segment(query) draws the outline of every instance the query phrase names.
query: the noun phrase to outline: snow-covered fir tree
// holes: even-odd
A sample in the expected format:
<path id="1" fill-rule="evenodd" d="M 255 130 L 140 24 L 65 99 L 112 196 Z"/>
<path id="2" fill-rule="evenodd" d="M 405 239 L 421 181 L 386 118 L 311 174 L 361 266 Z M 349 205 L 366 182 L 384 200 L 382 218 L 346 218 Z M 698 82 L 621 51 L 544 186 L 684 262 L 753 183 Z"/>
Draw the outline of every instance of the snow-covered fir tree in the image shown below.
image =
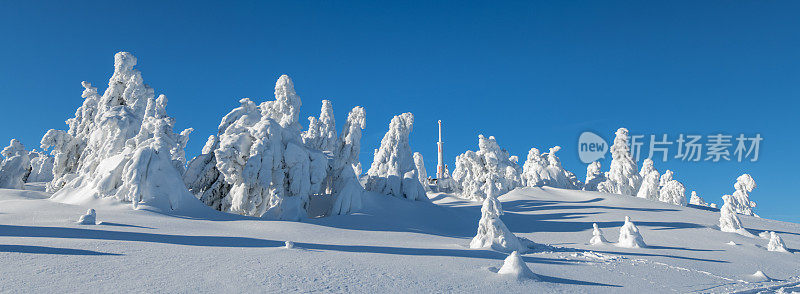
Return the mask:
<path id="1" fill-rule="evenodd" d="M 17 189 L 22 189 L 24 185 L 26 177 L 28 176 L 31 170 L 31 164 L 28 152 L 20 141 L 16 139 L 12 139 L 9 145 L 0 152 L 3 158 L 0 164 L 0 188 Z"/>
<path id="2" fill-rule="evenodd" d="M 638 229 L 628 216 L 626 216 L 624 225 L 620 229 L 620 233 L 618 242 L 617 246 L 621 247 L 630 248 L 642 248 L 646 247 L 642 237 Z"/>
<path id="3" fill-rule="evenodd" d="M 426 195 L 425 190 L 420 182 L 417 170 L 415 166 L 413 157 L 409 142 L 409 137 L 413 128 L 414 116 L 410 113 L 404 113 L 393 118 L 389 125 L 389 129 L 381 141 L 380 148 L 375 150 L 374 159 L 368 172 L 365 186 L 367 190 L 410 200 L 429 201 Z"/>
<path id="4" fill-rule="evenodd" d="M 697 194 L 696 191 L 692 191 L 691 194 L 689 204 L 700 206 L 703 206 L 710 207 L 711 205 L 705 202 L 704 199 Z"/>
<path id="5" fill-rule="evenodd" d="M 590 239 L 589 244 L 592 245 L 599 245 L 607 243 L 609 243 L 604 236 L 603 233 L 599 227 L 596 223 L 593 223 L 593 229 L 592 234 L 594 236 Z"/>
<path id="6" fill-rule="evenodd" d="M 173 132 L 174 119 L 166 115 L 166 98 L 163 94 L 156 98 L 153 89 L 144 84 L 140 72 L 133 67 L 138 63 L 134 56 L 126 52 L 115 54 L 115 68 L 108 87 L 101 97 L 91 84 L 84 82 L 83 104 L 76 112 L 75 117 L 68 120 L 69 131 L 49 130 L 42 139 L 42 148 L 51 148 L 55 161 L 53 181 L 48 184 L 48 189 L 55 192 L 51 199 L 68 203 L 83 203 L 100 198 L 112 198 L 132 203 L 133 207 L 146 206 L 159 211 L 192 211 L 202 206 L 186 190 L 181 180 L 181 173 L 185 160 L 184 150 L 191 128 L 178 134 Z"/>
<path id="7" fill-rule="evenodd" d="M 548 153 L 540 154 L 538 149 L 533 148 L 529 151 L 527 159 L 523 166 L 523 171 L 521 176 L 523 185 L 531 187 L 542 186 L 549 186 L 558 188 L 573 189 L 579 189 L 582 185 L 574 174 L 564 169 L 561 164 L 560 159 L 554 154 L 562 148 L 560 146 L 556 146 L 550 149 Z"/>
<path id="8" fill-rule="evenodd" d="M 308 129 L 302 133 L 303 143 L 310 149 L 333 153 L 339 144 L 333 113 L 332 103 L 328 100 L 323 100 L 319 118 L 313 117 L 308 118 L 309 122 Z"/>
<path id="9" fill-rule="evenodd" d="M 605 181 L 605 174 L 601 170 L 601 162 L 595 161 L 587 166 L 585 182 L 583 189 L 585 191 L 597 191 L 598 184 Z"/>
<path id="10" fill-rule="evenodd" d="M 682 206 L 687 206 L 687 201 L 685 195 L 685 188 L 682 183 L 676 180 L 669 180 L 659 191 L 659 201 Z"/>
<path id="11" fill-rule="evenodd" d="M 719 225 L 721 231 L 725 232 L 738 233 L 744 235 L 750 235 L 742 226 L 741 222 L 736 213 L 733 206 L 733 199 L 731 195 L 725 195 L 721 198 L 723 199 L 723 204 L 720 210 L 720 214 Z"/>
<path id="12" fill-rule="evenodd" d="M 641 182 L 641 178 L 638 172 L 637 166 L 632 157 L 629 146 L 629 131 L 625 128 L 621 128 L 616 131 L 613 145 L 610 148 L 612 159 L 609 172 L 606 173 L 606 180 L 598 185 L 598 191 L 608 193 L 634 196 L 637 194 L 639 186 Z"/>
<path id="13" fill-rule="evenodd" d="M 519 238 L 514 235 L 506 226 L 499 217 L 504 213 L 500 202 L 495 195 L 498 191 L 487 191 L 487 197 L 484 198 L 481 210 L 481 217 L 479 221 L 477 233 L 470 243 L 470 248 L 485 248 L 489 247 L 502 252 L 525 251 L 522 243 Z M 492 189 L 490 186 L 488 189 Z"/>
<path id="14" fill-rule="evenodd" d="M 342 154 L 353 149 L 352 145 L 344 146 L 329 129 L 333 124 L 332 118 L 326 118 L 332 110 L 323 105 L 318 126 L 306 133 L 306 145 L 302 140 L 300 124 L 298 120 L 301 100 L 295 91 L 293 83 L 288 76 L 284 75 L 277 80 L 275 87 L 275 100 L 267 101 L 257 105 L 249 99 L 240 99 L 240 106 L 234 109 L 223 118 L 219 126 L 217 135 L 209 137 L 202 154 L 191 161 L 184 177 L 188 187 L 201 201 L 215 209 L 239 214 L 286 220 L 298 220 L 307 216 L 309 204 L 309 195 L 327 192 L 338 193 L 345 189 L 359 195 L 342 208 L 342 202 L 335 213 L 350 212 L 351 205 L 360 205 L 360 192 L 351 185 L 340 185 L 333 189 L 328 188 L 342 182 L 326 181 L 330 173 L 336 175 L 336 181 L 343 180 L 344 172 L 355 178 L 354 172 L 347 172 L 343 167 L 351 163 L 350 153 Z M 322 150 L 311 149 L 305 146 L 317 146 L 330 149 L 325 152 L 332 152 L 338 148 L 338 154 L 333 154 L 337 175 L 332 169 L 329 160 Z M 349 140 L 360 138 L 360 126 L 358 134 L 342 133 Z M 352 131 L 350 117 L 345 127 L 345 132 Z M 353 120 L 363 119 L 363 108 L 360 116 Z"/>
<path id="15" fill-rule="evenodd" d="M 771 230 L 770 235 L 770 239 L 767 247 L 768 251 L 781 252 L 789 252 L 786 248 L 785 244 L 781 237 L 775 232 Z"/>
<path id="16" fill-rule="evenodd" d="M 419 180 L 425 190 L 426 191 L 430 191 L 430 187 L 428 186 L 427 179 L 427 173 L 425 169 L 424 162 L 422 154 L 418 152 L 414 152 L 413 156 L 416 169 L 417 169 L 418 173 Z"/>
<path id="17" fill-rule="evenodd" d="M 643 178 L 642 184 L 641 184 L 636 196 L 639 198 L 642 198 L 657 201 L 659 200 L 659 174 L 657 170 L 653 170 L 647 174 Z"/>
<path id="18" fill-rule="evenodd" d="M 452 178 L 457 182 L 460 188 L 462 197 L 476 201 L 482 201 L 488 196 L 485 191 L 497 191 L 497 196 L 504 194 L 521 185 L 521 178 L 520 173 L 523 172 L 505 149 L 501 149 L 493 135 L 487 138 L 479 134 L 479 149 L 477 152 L 473 151 L 468 151 L 456 157 L 456 168 L 453 172 Z"/>
<path id="19" fill-rule="evenodd" d="M 670 170 L 666 170 L 664 174 L 662 175 L 661 176 L 659 182 L 659 187 L 663 187 L 668 183 L 674 179 L 674 172 Z"/>
<path id="20" fill-rule="evenodd" d="M 658 172 L 656 168 L 654 167 L 654 163 L 652 159 L 648 158 L 643 161 L 641 169 L 639 172 L 640 177 L 643 179 L 653 171 Z"/>
<path id="21" fill-rule="evenodd" d="M 737 178 L 737 180 L 734 186 L 735 190 L 732 196 L 732 203 L 734 211 L 740 214 L 753 216 L 757 216 L 753 211 L 757 204 L 749 199 L 749 193 L 753 191 L 756 187 L 756 183 L 750 174 L 743 174 Z"/>
<path id="22" fill-rule="evenodd" d="M 364 194 L 364 189 L 361 185 L 358 177 L 361 172 L 361 165 L 359 159 L 362 130 L 366 127 L 365 123 L 366 116 L 364 107 L 356 106 L 349 113 L 341 134 L 337 150 L 334 155 L 334 159 L 330 169 L 330 186 L 328 189 L 335 199 L 330 214 L 348 214 L 359 211 L 362 207 L 362 198 Z"/>
<path id="23" fill-rule="evenodd" d="M 34 151 L 29 152 L 29 156 L 30 160 L 31 170 L 29 174 L 24 181 L 28 182 L 49 182 L 53 180 L 54 157 L 48 155 L 44 153 L 40 152 L 34 150 Z"/>

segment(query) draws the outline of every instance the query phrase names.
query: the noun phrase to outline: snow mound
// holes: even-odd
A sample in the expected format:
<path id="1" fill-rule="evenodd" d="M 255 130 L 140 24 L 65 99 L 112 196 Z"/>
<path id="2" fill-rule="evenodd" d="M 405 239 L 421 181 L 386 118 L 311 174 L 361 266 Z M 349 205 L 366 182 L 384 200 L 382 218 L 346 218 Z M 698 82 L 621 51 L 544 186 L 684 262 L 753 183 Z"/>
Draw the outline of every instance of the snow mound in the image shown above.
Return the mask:
<path id="1" fill-rule="evenodd" d="M 173 132 L 175 120 L 166 114 L 167 98 L 163 95 L 155 98 L 153 89 L 145 85 L 138 70 L 133 69 L 137 59 L 129 53 L 121 52 L 115 55 L 115 70 L 109 82 L 109 86 L 103 96 L 99 96 L 95 88 L 84 81 L 84 103 L 76 112 L 76 117 L 68 120 L 69 128 L 67 132 L 55 130 L 48 131 L 42 139 L 42 148 L 54 148 L 51 152 L 55 158 L 54 179 L 48 186 L 48 190 L 55 191 L 51 199 L 60 202 L 74 204 L 89 203 L 99 199 L 112 199 L 131 203 L 134 209 L 144 206 L 159 212 L 186 211 L 196 211 L 201 207 L 197 201 L 186 189 L 181 177 L 185 160 L 184 150 L 191 128 L 178 134 Z"/>
<path id="2" fill-rule="evenodd" d="M 77 223 L 83 225 L 95 225 L 96 223 L 96 213 L 94 209 L 88 209 L 86 213 L 83 215 L 81 215 Z"/>
<path id="3" fill-rule="evenodd" d="M 493 135 L 488 138 L 479 134 L 479 151 L 468 151 L 456 157 L 456 168 L 453 172 L 452 177 L 460 187 L 462 197 L 475 201 L 481 201 L 490 196 L 497 197 L 510 191 L 522 184 L 522 180 L 520 175 L 522 171 L 517 163 L 517 158 L 509 155 L 508 151 L 501 149 Z"/>
<path id="4" fill-rule="evenodd" d="M 604 244 L 609 243 L 604 236 L 602 231 L 601 231 L 596 223 L 593 223 L 593 233 L 592 231 L 593 237 L 590 239 L 589 244 L 592 245 L 600 245 Z"/>
<path id="5" fill-rule="evenodd" d="M 781 252 L 789 252 L 786 248 L 785 244 L 781 237 L 776 233 L 773 231 L 774 232 L 770 232 L 770 239 L 768 245 L 768 251 Z"/>
<path id="6" fill-rule="evenodd" d="M 523 185 L 530 187 L 548 186 L 552 187 L 568 189 L 579 189 L 582 185 L 575 175 L 562 167 L 560 160 L 555 154 L 562 147 L 556 146 L 549 149 L 549 153 L 540 154 L 539 150 L 535 148 L 530 149 L 526 161 L 523 166 L 523 171 L 521 177 Z"/>
<path id="7" fill-rule="evenodd" d="M 518 280 L 538 280 L 538 278 L 529 268 L 520 255 L 517 251 L 513 251 L 508 257 L 506 257 L 502 266 L 497 272 L 498 274 L 503 275 L 507 275 L 513 277 Z"/>
<path id="8" fill-rule="evenodd" d="M 760 270 L 759 270 L 754 273 L 755 274 L 749 275 L 745 278 L 750 282 L 766 282 L 774 280 L 768 276 Z"/>
<path id="9" fill-rule="evenodd" d="M 287 249 L 291 249 L 295 248 L 295 243 L 292 241 L 285 241 L 285 248 Z"/>
<path id="10" fill-rule="evenodd" d="M 638 229 L 628 216 L 626 216 L 624 225 L 620 228 L 620 232 L 619 239 L 617 245 L 618 247 L 631 248 L 642 248 L 646 247 L 642 237 Z"/>
<path id="11" fill-rule="evenodd" d="M 733 241 L 728 241 L 730 242 L 726 243 L 728 245 L 735 246 L 739 245 Z"/>
<path id="12" fill-rule="evenodd" d="M 389 129 L 381 141 L 379 149 L 375 150 L 373 163 L 367 173 L 366 190 L 380 193 L 410 200 L 429 201 L 419 178 L 409 143 L 409 137 L 413 128 L 414 116 L 410 113 L 404 113 L 393 118 L 389 125 Z"/>

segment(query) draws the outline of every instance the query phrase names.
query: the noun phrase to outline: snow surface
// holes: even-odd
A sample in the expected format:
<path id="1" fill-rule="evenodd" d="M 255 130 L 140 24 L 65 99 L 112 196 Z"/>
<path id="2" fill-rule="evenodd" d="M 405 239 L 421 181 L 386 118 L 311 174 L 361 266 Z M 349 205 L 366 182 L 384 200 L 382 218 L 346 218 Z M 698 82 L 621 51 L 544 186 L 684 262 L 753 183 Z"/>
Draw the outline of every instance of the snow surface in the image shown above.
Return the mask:
<path id="1" fill-rule="evenodd" d="M 0 189 L 0 277 L 0 293 L 56 292 L 251 292 L 266 293 L 283 292 L 434 293 L 444 292 L 499 293 L 601 292 L 626 293 L 702 292 L 708 293 L 797 291 L 800 280 L 800 225 L 740 215 L 744 228 L 754 234 L 773 230 L 782 236 L 789 253 L 766 251 L 767 240 L 722 232 L 717 227 L 720 213 L 626 196 L 543 187 L 518 189 L 499 197 L 505 212 L 502 219 L 514 234 L 544 245 L 519 257 L 541 280 L 520 282 L 488 270 L 501 264 L 508 255 L 487 249 L 468 249 L 480 215 L 480 204 L 446 194 L 429 194 L 434 203 L 405 200 L 373 193 L 364 198 L 364 208 L 360 213 L 305 220 L 301 222 L 274 221 L 210 211 L 200 217 L 178 217 L 145 210 L 134 210 L 115 201 L 89 206 L 60 203 L 49 200 L 45 192 Z M 614 246 L 593 246 L 586 243 L 595 223 L 613 240 L 626 215 L 631 217 L 647 240 L 648 248 L 622 248 Z M 74 221 L 90 207 L 102 216 L 102 224 L 82 227 Z M 752 273 L 759 271 L 773 279 L 766 281 L 750 281 Z M 295 249 L 287 251 L 284 240 L 293 240 Z"/>

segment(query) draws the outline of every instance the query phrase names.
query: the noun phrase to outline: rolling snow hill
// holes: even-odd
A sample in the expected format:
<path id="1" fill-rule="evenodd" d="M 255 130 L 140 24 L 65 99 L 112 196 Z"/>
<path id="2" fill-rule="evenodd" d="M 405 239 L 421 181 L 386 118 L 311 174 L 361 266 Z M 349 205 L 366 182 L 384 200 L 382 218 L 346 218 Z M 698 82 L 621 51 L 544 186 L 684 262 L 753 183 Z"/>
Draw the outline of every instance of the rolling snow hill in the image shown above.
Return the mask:
<path id="1" fill-rule="evenodd" d="M 35 292 L 302 292 L 421 293 L 444 292 L 522 293 L 543 292 L 625 292 L 632 293 L 743 292 L 800 291 L 800 225 L 740 215 L 743 225 L 756 236 L 763 231 L 777 231 L 791 252 L 767 252 L 767 240 L 718 231 L 718 212 L 689 207 L 683 207 L 626 196 L 550 188 L 522 188 L 499 197 L 506 212 L 501 218 L 513 233 L 545 245 L 521 258 L 540 280 L 519 281 L 496 273 L 508 255 L 490 250 L 467 248 L 480 219 L 480 204 L 441 194 L 429 194 L 434 203 L 406 200 L 374 194 L 367 195 L 362 213 L 311 219 L 299 222 L 269 221 L 208 210 L 204 217 L 171 216 L 145 210 L 130 210 L 130 204 L 94 203 L 92 207 L 63 204 L 48 200 L 48 193 L 29 190 L 0 190 L 0 292 L 24 293 Z M 588 245 L 595 222 L 610 242 L 615 242 L 626 215 L 638 226 L 648 247 L 636 249 L 620 248 L 610 244 L 596 246 Z M 89 208 L 96 209 L 98 225 L 80 225 L 75 222 Z M 285 241 L 294 241 L 294 248 L 286 248 Z M 769 277 L 753 276 L 758 271 Z"/>

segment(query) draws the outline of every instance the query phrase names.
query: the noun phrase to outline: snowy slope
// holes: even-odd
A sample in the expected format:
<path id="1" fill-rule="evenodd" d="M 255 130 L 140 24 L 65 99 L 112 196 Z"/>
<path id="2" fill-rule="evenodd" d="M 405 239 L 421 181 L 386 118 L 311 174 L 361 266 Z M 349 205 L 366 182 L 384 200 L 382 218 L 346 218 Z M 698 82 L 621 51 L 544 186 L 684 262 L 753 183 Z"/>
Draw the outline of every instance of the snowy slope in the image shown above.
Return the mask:
<path id="1" fill-rule="evenodd" d="M 443 194 L 429 194 L 434 203 L 409 201 L 389 196 L 366 194 L 363 213 L 306 220 L 299 222 L 269 221 L 212 211 L 202 218 L 168 216 L 145 210 L 131 210 L 129 205 L 95 203 L 99 225 L 79 225 L 75 222 L 89 207 L 52 202 L 44 192 L 0 189 L 0 292 L 212 292 L 305 292 L 309 291 L 391 293 L 448 292 L 522 293 L 541 292 L 725 292 L 800 289 L 800 225 L 740 215 L 743 225 L 756 235 L 765 230 L 777 231 L 783 238 L 791 253 L 768 252 L 766 239 L 745 237 L 716 230 L 719 213 L 661 203 L 632 197 L 550 188 L 523 188 L 499 197 L 507 213 L 501 217 L 511 231 L 536 242 L 553 245 L 544 251 L 525 254 L 521 258 L 541 281 L 523 281 L 496 274 L 507 255 L 495 251 L 467 248 L 480 219 L 480 205 Z M 639 228 L 648 248 L 630 249 L 607 245 L 596 246 L 586 245 L 592 236 L 592 222 L 596 222 L 610 242 L 615 242 L 624 217 L 628 215 Z M 760 270 L 775 281 L 758 282 L 750 275 Z M 286 240 L 295 241 L 294 250 L 283 247 Z"/>

